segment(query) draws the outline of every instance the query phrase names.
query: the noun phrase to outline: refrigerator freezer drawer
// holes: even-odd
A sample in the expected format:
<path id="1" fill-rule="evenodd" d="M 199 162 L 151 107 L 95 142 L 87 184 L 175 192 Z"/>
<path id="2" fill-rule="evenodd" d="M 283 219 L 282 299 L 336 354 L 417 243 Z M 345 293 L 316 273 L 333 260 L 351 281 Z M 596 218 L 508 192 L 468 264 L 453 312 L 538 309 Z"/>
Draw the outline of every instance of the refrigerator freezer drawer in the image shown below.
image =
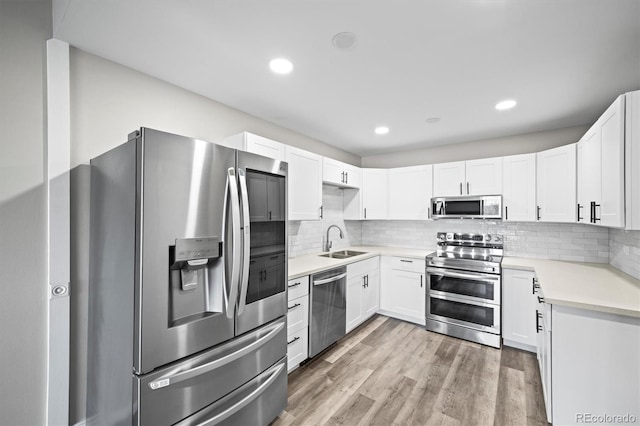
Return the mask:
<path id="1" fill-rule="evenodd" d="M 169 365 L 159 370 L 140 377 L 134 376 L 134 388 L 139 399 L 136 424 L 173 424 L 194 414 L 248 382 L 275 364 L 286 355 L 287 338 L 286 321 L 284 316 L 274 322 L 183 361 Z M 283 397 L 286 399 L 286 383 Z"/>
<path id="2" fill-rule="evenodd" d="M 222 399 L 180 422 L 175 426 L 210 425 L 236 425 L 240 426 L 251 425 L 265 425 L 277 417 L 287 404 L 287 377 L 286 358 L 284 358 L 271 368 Z"/>

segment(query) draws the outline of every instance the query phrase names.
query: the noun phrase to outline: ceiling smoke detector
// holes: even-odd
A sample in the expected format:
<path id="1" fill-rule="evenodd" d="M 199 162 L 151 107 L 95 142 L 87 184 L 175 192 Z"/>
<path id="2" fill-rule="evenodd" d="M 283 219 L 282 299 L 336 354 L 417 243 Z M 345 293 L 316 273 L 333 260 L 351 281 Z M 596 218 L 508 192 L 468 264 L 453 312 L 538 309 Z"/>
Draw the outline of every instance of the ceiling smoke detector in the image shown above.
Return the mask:
<path id="1" fill-rule="evenodd" d="M 356 35 L 351 32 L 342 32 L 335 34 L 333 38 L 332 37 L 332 42 L 335 47 L 339 49 L 349 49 L 355 45 L 356 41 Z"/>

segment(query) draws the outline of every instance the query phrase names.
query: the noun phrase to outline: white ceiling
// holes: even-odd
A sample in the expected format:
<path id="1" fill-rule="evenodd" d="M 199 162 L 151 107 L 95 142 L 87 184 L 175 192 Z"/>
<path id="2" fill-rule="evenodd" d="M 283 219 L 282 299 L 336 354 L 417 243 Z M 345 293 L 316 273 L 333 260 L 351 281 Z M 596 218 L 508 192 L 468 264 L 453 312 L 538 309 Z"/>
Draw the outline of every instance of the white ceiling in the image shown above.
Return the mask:
<path id="1" fill-rule="evenodd" d="M 54 36 L 79 48 L 130 67 L 358 155 L 364 155 L 518 134 L 592 123 L 620 93 L 640 88 L 640 0 L 393 0 L 54 0 Z M 287 76 L 272 74 L 267 66 L 270 58 L 285 56 L 294 63 L 294 72 Z M 345 30 L 357 34 L 357 44 L 349 50 L 339 50 L 332 45 L 332 36 Z M 513 97 L 519 104 L 514 110 L 499 112 L 493 109 L 497 101 Z M 389 135 L 374 135 L 373 128 L 381 123 L 391 128 Z M 435 124 L 426 124 L 425 119 L 436 116 L 442 120 Z"/>

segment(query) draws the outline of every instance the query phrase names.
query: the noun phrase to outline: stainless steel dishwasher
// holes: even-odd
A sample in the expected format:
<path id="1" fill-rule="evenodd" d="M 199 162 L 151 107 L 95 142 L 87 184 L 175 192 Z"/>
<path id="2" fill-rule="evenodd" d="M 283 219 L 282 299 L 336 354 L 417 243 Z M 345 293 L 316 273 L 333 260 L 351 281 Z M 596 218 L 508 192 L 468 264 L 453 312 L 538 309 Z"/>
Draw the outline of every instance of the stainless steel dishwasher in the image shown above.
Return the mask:
<path id="1" fill-rule="evenodd" d="M 310 324 L 309 347 L 309 357 L 314 357 L 346 334 L 346 267 L 341 267 L 313 275 L 311 279 Z"/>

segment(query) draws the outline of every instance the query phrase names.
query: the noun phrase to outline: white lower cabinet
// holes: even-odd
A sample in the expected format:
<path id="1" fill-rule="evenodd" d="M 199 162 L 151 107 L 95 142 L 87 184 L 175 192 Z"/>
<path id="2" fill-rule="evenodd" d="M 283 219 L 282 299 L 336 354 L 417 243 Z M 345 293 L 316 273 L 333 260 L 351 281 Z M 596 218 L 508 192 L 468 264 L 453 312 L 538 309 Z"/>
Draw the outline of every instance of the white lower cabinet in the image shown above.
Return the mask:
<path id="1" fill-rule="evenodd" d="M 289 372 L 298 367 L 300 363 L 307 359 L 308 355 L 308 329 L 309 307 L 309 275 L 288 281 L 288 301 L 287 324 L 287 363 Z"/>
<path id="2" fill-rule="evenodd" d="M 535 276 L 534 272 L 511 269 L 504 269 L 502 275 L 503 282 L 502 285 L 503 295 L 502 300 L 503 316 L 502 335 L 504 345 L 514 347 L 532 352 L 536 352 L 536 307 L 537 303 L 536 296 L 534 292 L 534 282 Z"/>
<path id="3" fill-rule="evenodd" d="M 425 326 L 425 303 L 426 299 L 425 260 L 421 259 L 387 256 L 382 256 L 381 261 L 381 271 L 382 275 L 380 297 L 380 312 L 385 315 L 419 324 Z"/>
<path id="4" fill-rule="evenodd" d="M 372 316 L 378 311 L 379 303 L 379 285 L 380 281 L 379 268 L 379 257 L 375 257 L 347 265 L 346 315 L 346 331 L 347 333 Z"/>

